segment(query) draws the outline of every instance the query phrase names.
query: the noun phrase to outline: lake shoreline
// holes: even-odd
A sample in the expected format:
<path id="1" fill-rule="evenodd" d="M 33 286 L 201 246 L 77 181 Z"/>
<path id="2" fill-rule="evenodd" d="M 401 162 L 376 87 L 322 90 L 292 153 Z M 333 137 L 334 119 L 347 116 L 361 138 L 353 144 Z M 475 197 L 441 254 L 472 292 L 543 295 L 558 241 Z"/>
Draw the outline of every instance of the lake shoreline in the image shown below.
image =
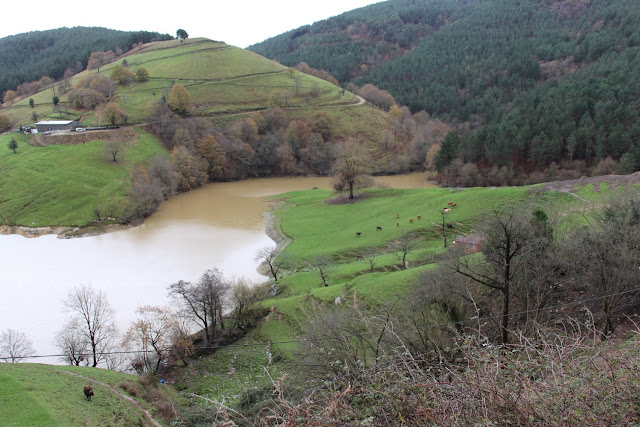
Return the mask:
<path id="1" fill-rule="evenodd" d="M 26 238 L 36 238 L 48 235 L 55 235 L 60 239 L 70 239 L 96 236 L 132 228 L 142 224 L 142 220 L 127 224 L 117 223 L 97 225 L 93 225 L 81 227 L 63 226 L 32 227 L 15 225 L 0 225 L 0 235 L 19 235 Z"/>

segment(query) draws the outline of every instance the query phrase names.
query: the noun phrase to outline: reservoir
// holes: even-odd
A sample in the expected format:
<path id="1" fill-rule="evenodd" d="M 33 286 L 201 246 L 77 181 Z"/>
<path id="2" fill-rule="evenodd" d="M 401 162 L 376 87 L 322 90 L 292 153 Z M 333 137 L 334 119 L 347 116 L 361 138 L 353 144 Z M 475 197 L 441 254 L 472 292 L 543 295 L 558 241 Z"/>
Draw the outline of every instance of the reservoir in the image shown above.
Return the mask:
<path id="1" fill-rule="evenodd" d="M 206 269 L 217 267 L 229 278 L 242 277 L 255 282 L 267 280 L 256 269 L 255 253 L 262 247 L 276 245 L 265 233 L 264 213 L 269 210 L 271 197 L 286 192 L 316 188 L 331 189 L 330 177 L 295 177 L 291 178 L 265 178 L 227 183 L 213 183 L 193 191 L 175 196 L 163 204 L 158 211 L 139 226 L 98 236 L 70 239 L 59 239 L 54 234 L 29 239 L 18 235 L 0 236 L 0 257 L 2 265 L 0 272 L 0 332 L 11 328 L 25 333 L 32 340 L 37 354 L 58 354 L 53 340 L 68 318 L 61 302 L 73 288 L 81 284 L 91 284 L 94 289 L 104 292 L 115 312 L 119 331 L 124 332 L 135 317 L 136 308 L 143 305 L 168 305 L 170 301 L 167 296 L 168 287 L 179 280 L 196 281 Z M 424 183 L 423 173 L 374 178 L 377 184 L 394 188 L 427 188 L 435 186 Z M 63 363 L 56 358 L 28 359 L 27 362 Z"/>

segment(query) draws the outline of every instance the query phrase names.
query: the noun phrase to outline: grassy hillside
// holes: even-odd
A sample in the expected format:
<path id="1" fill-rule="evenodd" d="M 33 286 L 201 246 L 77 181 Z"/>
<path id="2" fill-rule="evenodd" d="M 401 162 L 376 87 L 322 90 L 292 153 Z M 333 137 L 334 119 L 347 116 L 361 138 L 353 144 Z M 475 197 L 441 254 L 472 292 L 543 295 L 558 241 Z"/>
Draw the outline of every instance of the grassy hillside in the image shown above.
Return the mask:
<path id="1" fill-rule="evenodd" d="M 81 425 L 140 425 L 149 423 L 150 419 L 144 415 L 143 410 L 148 411 L 153 419 L 163 425 L 168 425 L 158 408 L 164 403 L 171 407 L 170 401 L 179 402 L 181 398 L 168 387 L 161 384 L 149 383 L 144 387 L 135 376 L 97 368 L 41 365 L 37 364 L 12 364 L 2 363 L 0 367 L 0 417 L 5 425 L 37 425 L 58 426 Z M 82 391 L 85 385 L 91 386 L 95 392 L 91 402 L 87 401 Z"/>
<path id="2" fill-rule="evenodd" d="M 270 95 L 274 92 L 290 91 L 291 97 L 286 104 L 288 108 L 349 104 L 354 104 L 358 102 L 356 97 L 320 79 L 296 71 L 292 77 L 287 68 L 265 58 L 242 49 L 206 39 L 188 39 L 182 43 L 178 40 L 150 43 L 126 56 L 129 69 L 133 71 L 142 66 L 148 70 L 150 77 L 147 82 L 134 82 L 127 86 L 118 85 L 113 100 L 129 114 L 129 122 L 142 123 L 147 119 L 155 102 L 164 96 L 168 99 L 172 84 L 177 81 L 187 87 L 193 99 L 194 108 L 190 115 L 206 117 L 262 109 L 268 107 Z M 68 94 L 60 96 L 60 103 L 68 108 L 68 114 L 61 115 L 52 111 L 53 88 L 32 96 L 35 103 L 34 109 L 29 107 L 28 97 L 3 110 L 16 124 L 32 123 L 32 112 L 36 113 L 41 120 L 47 118 L 53 119 L 82 117 L 86 125 L 96 125 L 100 123 L 98 112 L 77 110 L 71 104 Z M 100 74 L 110 77 L 113 68 L 122 62 L 118 61 L 100 68 Z M 74 88 L 78 81 L 95 70 L 80 73 L 70 80 Z M 320 94 L 315 98 L 309 94 L 315 83 L 319 86 Z M 293 76 L 301 80 L 296 94 Z"/>
<path id="3" fill-rule="evenodd" d="M 0 168 L 2 175 L 0 182 L 0 223 L 29 226 L 62 226 L 83 225 L 95 219 L 94 208 L 101 207 L 104 216 L 122 217 L 126 196 L 130 187 L 130 177 L 133 166 L 138 162 L 144 161 L 153 155 L 167 153 L 165 149 L 154 136 L 145 131 L 128 129 L 134 137 L 126 144 L 124 157 L 115 163 L 106 158 L 102 152 L 105 141 L 101 140 L 75 145 L 59 145 L 33 146 L 38 139 L 10 133 L 0 134 Z M 19 142 L 16 154 L 6 148 L 11 136 Z"/>

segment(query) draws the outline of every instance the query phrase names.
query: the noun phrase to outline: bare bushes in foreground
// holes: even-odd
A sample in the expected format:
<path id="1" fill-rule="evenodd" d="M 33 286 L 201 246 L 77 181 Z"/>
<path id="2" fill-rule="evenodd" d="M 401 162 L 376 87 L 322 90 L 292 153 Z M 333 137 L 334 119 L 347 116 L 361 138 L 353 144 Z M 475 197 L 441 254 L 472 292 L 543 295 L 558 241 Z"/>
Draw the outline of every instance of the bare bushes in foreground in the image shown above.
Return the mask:
<path id="1" fill-rule="evenodd" d="M 439 359 L 429 362 L 413 357 L 396 336 L 395 347 L 387 345 L 385 351 L 368 363 L 350 364 L 344 375 L 305 385 L 308 394 L 294 402 L 288 398 L 283 382 L 274 381 L 274 396 L 268 408 L 263 409 L 254 425 L 331 425 L 353 423 L 357 425 L 573 425 L 629 425 L 640 416 L 636 398 L 640 392 L 640 344 L 636 339 L 601 342 L 598 331 L 570 323 L 565 331 L 538 329 L 535 341 L 518 334 L 510 346 L 492 346 L 476 336 L 457 336 L 453 349 L 457 355 L 456 360 L 449 362 Z"/>

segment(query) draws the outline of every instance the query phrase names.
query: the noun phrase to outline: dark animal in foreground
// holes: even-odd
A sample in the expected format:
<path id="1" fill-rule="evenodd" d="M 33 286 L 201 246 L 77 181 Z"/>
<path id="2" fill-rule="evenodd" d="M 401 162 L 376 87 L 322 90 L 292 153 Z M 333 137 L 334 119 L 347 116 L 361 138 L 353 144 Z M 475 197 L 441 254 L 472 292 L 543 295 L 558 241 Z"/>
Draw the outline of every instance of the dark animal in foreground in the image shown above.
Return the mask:
<path id="1" fill-rule="evenodd" d="M 452 224 L 447 224 L 447 228 L 449 229 L 453 229 L 453 228 Z"/>
<path id="2" fill-rule="evenodd" d="M 379 226 L 377 226 L 376 228 L 377 230 L 381 230 L 383 229 Z"/>
<path id="3" fill-rule="evenodd" d="M 363 233 L 360 232 L 356 232 L 356 236 L 359 236 Z"/>
<path id="4" fill-rule="evenodd" d="M 91 401 L 91 396 L 95 395 L 94 394 L 92 387 L 88 386 L 84 386 L 84 393 L 88 401 Z"/>

